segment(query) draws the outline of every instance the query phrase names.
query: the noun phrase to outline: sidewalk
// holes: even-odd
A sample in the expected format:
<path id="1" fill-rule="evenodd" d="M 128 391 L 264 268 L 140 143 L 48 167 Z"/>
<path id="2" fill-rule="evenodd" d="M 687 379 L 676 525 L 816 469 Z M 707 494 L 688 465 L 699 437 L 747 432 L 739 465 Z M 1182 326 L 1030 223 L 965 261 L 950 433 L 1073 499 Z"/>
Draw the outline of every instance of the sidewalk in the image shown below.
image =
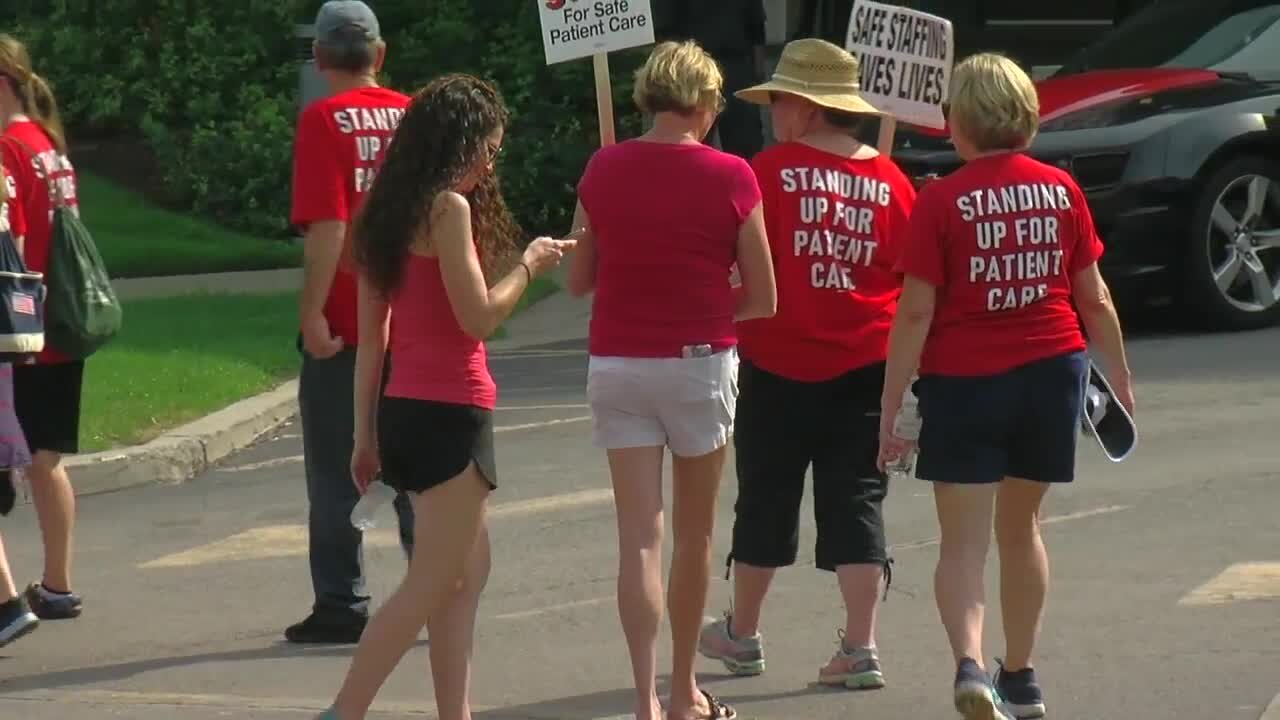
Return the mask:
<path id="1" fill-rule="evenodd" d="M 271 294 L 295 291 L 301 287 L 302 271 L 299 267 L 289 269 L 144 278 L 112 280 L 112 284 L 118 296 L 122 300 L 168 297 L 201 292 L 237 294 Z"/>

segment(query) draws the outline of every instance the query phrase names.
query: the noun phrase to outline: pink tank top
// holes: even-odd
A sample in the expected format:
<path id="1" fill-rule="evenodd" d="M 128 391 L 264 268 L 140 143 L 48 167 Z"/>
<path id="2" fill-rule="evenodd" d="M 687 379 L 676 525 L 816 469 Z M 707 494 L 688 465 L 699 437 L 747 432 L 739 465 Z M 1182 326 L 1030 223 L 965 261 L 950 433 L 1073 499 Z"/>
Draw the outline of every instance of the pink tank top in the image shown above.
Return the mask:
<path id="1" fill-rule="evenodd" d="M 468 336 L 459 325 L 445 290 L 438 259 L 409 253 L 402 281 L 390 302 L 391 324 L 389 345 L 391 372 L 385 392 L 386 396 L 468 405 L 490 410 L 496 407 L 497 390 L 487 365 L 487 354 L 483 343 Z"/>

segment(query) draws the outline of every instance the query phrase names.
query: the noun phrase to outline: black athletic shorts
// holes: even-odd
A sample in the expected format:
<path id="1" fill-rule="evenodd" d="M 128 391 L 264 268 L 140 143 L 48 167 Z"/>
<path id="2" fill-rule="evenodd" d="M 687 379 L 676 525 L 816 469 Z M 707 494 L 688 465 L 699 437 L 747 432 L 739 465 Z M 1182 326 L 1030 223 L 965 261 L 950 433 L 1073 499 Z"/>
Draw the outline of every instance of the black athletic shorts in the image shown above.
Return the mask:
<path id="1" fill-rule="evenodd" d="M 921 426 L 916 476 L 927 481 L 969 484 L 995 483 L 1008 476 L 1046 483 L 1064 483 L 1073 481 L 1076 450 L 1089 363 L 1086 353 L 1075 352 L 1039 360 L 996 375 L 971 377 L 925 375 L 917 381 Z"/>
<path id="2" fill-rule="evenodd" d="M 378 438 L 383 480 L 388 486 L 403 492 L 422 493 L 459 475 L 472 463 L 492 489 L 497 489 L 493 418 L 492 412 L 475 406 L 385 396 L 381 399 L 378 414 Z"/>
<path id="3" fill-rule="evenodd" d="M 888 487 L 888 477 L 877 468 L 879 417 L 885 365 L 879 362 L 823 382 L 802 382 L 769 373 L 743 359 L 739 371 L 739 387 L 734 440 L 739 491 L 736 503 L 731 560 L 757 567 L 774 568 L 794 564 L 798 551 L 799 519 L 807 472 L 812 465 L 815 520 L 817 525 L 816 567 L 830 571 L 847 564 L 881 564 L 887 562 L 882 506 Z"/>
<path id="4" fill-rule="evenodd" d="M 43 450 L 63 454 L 73 454 L 79 452 L 79 431 L 81 411 L 81 398 L 84 361 L 60 363 L 15 365 L 13 369 L 14 401 L 16 414 L 32 453 Z"/>

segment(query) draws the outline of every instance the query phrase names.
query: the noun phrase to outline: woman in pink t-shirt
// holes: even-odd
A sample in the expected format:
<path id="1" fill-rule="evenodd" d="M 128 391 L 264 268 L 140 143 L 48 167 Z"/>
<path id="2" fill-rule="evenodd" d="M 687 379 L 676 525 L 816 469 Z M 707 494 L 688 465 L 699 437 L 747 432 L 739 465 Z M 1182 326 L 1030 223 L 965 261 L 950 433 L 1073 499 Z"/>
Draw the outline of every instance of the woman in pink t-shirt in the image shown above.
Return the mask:
<path id="1" fill-rule="evenodd" d="M 455 74 L 439 77 L 413 96 L 354 227 L 353 248 L 360 275 L 359 340 L 355 372 L 353 480 L 363 494 L 380 469 L 385 484 L 412 497 L 416 546 L 404 580 L 367 624 L 338 698 L 322 720 L 356 720 L 364 718 L 379 688 L 427 625 L 438 716 L 443 720 L 471 718 L 468 696 L 471 648 L 477 605 L 491 565 L 485 520 L 487 497 L 497 487 L 493 419 L 497 390 L 489 371 L 483 342 L 508 316 L 536 276 L 555 267 L 574 242 L 536 238 L 517 263 L 513 262 L 515 228 L 492 173 L 504 136 L 507 111 L 496 89 L 476 77 Z M 391 368 L 382 391 L 383 365 L 389 348 Z"/>
<path id="2" fill-rule="evenodd" d="M 654 116 L 653 128 L 640 138 L 604 148 L 592 157 L 580 182 L 575 226 L 580 237 L 569 280 L 569 290 L 578 296 L 594 290 L 589 343 L 588 398 L 592 409 L 594 442 L 608 453 L 618 514 L 620 565 L 618 586 L 619 610 L 630 651 L 637 692 L 636 719 L 654 720 L 662 716 L 655 685 L 658 628 L 662 613 L 661 549 L 663 525 L 662 474 L 665 447 L 672 449 L 675 548 L 672 561 L 670 603 L 673 661 L 670 720 L 736 717 L 736 712 L 697 687 L 693 666 L 710 573 L 710 553 L 715 507 L 737 397 L 736 321 L 773 315 L 776 294 L 757 181 L 747 162 L 701 143 L 723 105 L 721 72 L 708 54 L 692 42 L 659 44 L 636 76 L 634 99 L 641 110 Z M 736 262 L 742 286 L 732 288 L 729 274 Z"/>

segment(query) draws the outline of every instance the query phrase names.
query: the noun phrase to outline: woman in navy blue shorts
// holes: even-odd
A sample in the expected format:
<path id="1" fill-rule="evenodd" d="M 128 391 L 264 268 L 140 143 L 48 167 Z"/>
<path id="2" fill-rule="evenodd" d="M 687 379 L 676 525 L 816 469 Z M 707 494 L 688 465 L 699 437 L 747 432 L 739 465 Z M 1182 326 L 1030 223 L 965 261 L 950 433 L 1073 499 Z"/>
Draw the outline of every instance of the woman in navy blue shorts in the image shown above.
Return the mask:
<path id="1" fill-rule="evenodd" d="M 1120 402 L 1132 413 L 1133 398 L 1118 318 L 1096 264 L 1103 250 L 1081 190 L 1067 173 L 1024 155 L 1038 128 L 1039 108 L 1035 86 L 1015 63 L 998 55 L 980 54 L 956 66 L 947 111 L 953 143 L 966 165 L 923 188 L 914 207 L 909 238 L 899 264 L 905 282 L 891 334 L 882 407 L 880 464 L 884 466 L 909 450 L 891 431 L 912 374 L 918 370 L 917 394 L 922 422 L 916 475 L 933 483 L 941 537 L 935 584 L 936 601 L 957 662 L 954 695 L 955 708 L 968 720 L 1043 717 L 1046 708 L 1031 664 L 1048 584 L 1048 560 L 1039 530 L 1040 505 L 1051 484 L 1071 482 L 1089 360 L 1079 322 L 1084 324 Z M 985 600 L 983 575 L 993 522 L 1001 559 L 1001 601 L 1007 652 L 993 681 L 984 668 L 981 642 Z"/>

